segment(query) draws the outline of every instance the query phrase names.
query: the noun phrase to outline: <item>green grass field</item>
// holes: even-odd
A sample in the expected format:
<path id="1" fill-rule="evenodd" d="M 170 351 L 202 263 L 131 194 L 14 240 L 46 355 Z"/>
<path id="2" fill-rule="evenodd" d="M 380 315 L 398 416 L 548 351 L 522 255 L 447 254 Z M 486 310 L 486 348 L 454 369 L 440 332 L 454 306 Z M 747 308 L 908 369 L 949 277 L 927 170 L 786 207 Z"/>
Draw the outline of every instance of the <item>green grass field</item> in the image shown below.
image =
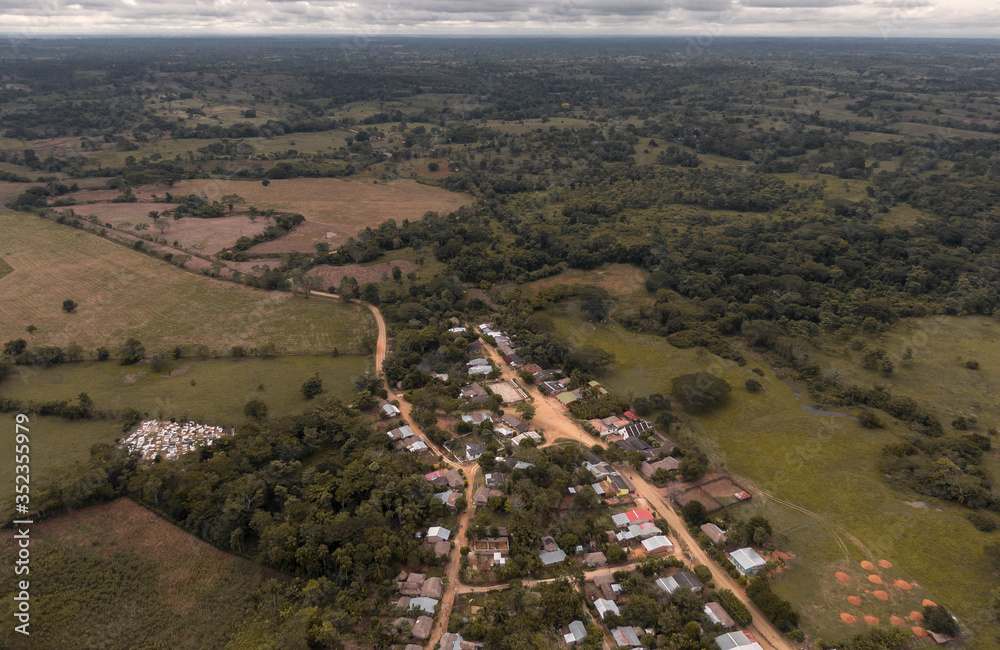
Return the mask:
<path id="1" fill-rule="evenodd" d="M 172 418 L 235 427 L 244 421 L 243 407 L 249 399 L 259 398 L 267 404 L 270 416 L 277 417 L 303 412 L 324 397 L 350 398 L 355 378 L 372 369 L 372 358 L 363 356 L 301 356 L 266 359 L 183 359 L 173 363 L 174 376 L 153 374 L 147 364 L 125 367 L 113 362 L 84 362 L 51 367 L 35 374 L 30 372 L 22 378 L 17 368 L 0 383 L 0 394 L 24 401 L 75 400 L 79 392 L 87 392 L 97 408 L 110 410 L 132 407 L 151 418 Z M 113 443 L 123 435 L 121 422 L 116 420 L 67 421 L 56 417 L 33 416 L 31 424 L 31 467 L 35 481 L 44 481 L 63 466 L 88 458 L 91 446 L 98 442 Z M 301 384 L 314 373 L 318 373 L 323 382 L 324 393 L 311 403 L 300 394 Z M 12 443 L 0 451 L 0 463 L 9 467 L 12 461 Z M 2 488 L 5 495 L 13 493 L 13 474 L 8 472 Z"/>
<path id="2" fill-rule="evenodd" d="M 374 321 L 367 309 L 330 300 L 297 298 L 286 292 L 267 292 L 213 279 L 172 266 L 92 234 L 18 212 L 0 214 L 0 254 L 15 270 L 0 278 L 0 341 L 26 337 L 30 345 L 65 345 L 74 341 L 89 352 L 102 344 L 113 350 L 128 337 L 135 337 L 145 344 L 148 353 L 171 349 L 177 345 L 205 345 L 215 353 L 227 354 L 232 345 L 256 347 L 271 341 L 281 353 L 328 353 L 336 347 L 344 354 L 359 353 L 364 333 L 375 333 Z M 60 309 L 64 299 L 72 299 L 79 305 L 72 315 Z M 28 337 L 24 329 L 32 323 L 38 330 Z"/>
<path id="3" fill-rule="evenodd" d="M 760 489 L 773 496 L 760 495 L 749 505 L 741 506 L 748 515 L 758 508 L 774 520 L 779 536 L 787 540 L 782 549 L 795 555 L 790 568 L 775 583 L 776 592 L 793 601 L 802 613 L 804 630 L 828 640 L 842 640 L 861 630 L 864 624 L 845 625 L 838 620 L 841 611 L 861 618 L 868 613 L 886 622 L 892 613 L 904 618 L 924 596 L 947 606 L 974 632 L 968 648 L 992 648 L 1000 629 L 984 611 L 994 582 L 981 550 L 993 537 L 975 530 L 965 519 L 965 509 L 945 503 L 931 503 L 931 509 L 917 509 L 904 502 L 923 499 L 920 495 L 893 490 L 880 477 L 874 463 L 881 445 L 898 438 L 895 423 L 883 430 L 869 431 L 847 418 L 811 415 L 802 409 L 790 386 L 772 374 L 764 363 L 750 360 L 744 368 L 699 350 L 677 350 L 658 337 L 631 333 L 617 326 L 591 325 L 570 305 L 550 312 L 561 340 L 579 345 L 596 345 L 616 354 L 615 368 L 598 379 L 623 395 L 668 394 L 672 377 L 703 369 L 726 379 L 733 388 L 728 404 L 714 413 L 690 419 L 680 432 L 680 442 L 698 443 L 714 462 L 746 480 L 755 493 Z M 867 583 L 858 562 L 885 559 L 894 565 L 885 577 L 919 584 L 909 593 L 891 586 L 884 587 L 891 599 L 883 602 L 865 593 L 862 607 L 854 607 L 844 600 L 860 587 L 872 591 L 878 587 Z M 748 394 L 742 384 L 753 376 L 765 386 L 761 394 Z M 847 587 L 835 579 L 837 570 L 851 574 L 854 579 Z M 765 371 L 762 378 L 751 373 L 754 366 Z"/>
<path id="4" fill-rule="evenodd" d="M 223 648 L 247 619 L 251 593 L 264 580 L 279 575 L 204 543 L 128 499 L 120 499 L 35 524 L 31 530 L 31 637 L 23 637 L 7 624 L 0 633 L 0 646 L 7 648 L 88 648 L 125 649 L 141 647 Z M 13 594 L 15 581 L 25 578 L 14 574 L 15 541 L 8 534 L 0 545 L 0 589 Z M 13 621 L 13 599 L 2 608 L 6 620 Z"/>

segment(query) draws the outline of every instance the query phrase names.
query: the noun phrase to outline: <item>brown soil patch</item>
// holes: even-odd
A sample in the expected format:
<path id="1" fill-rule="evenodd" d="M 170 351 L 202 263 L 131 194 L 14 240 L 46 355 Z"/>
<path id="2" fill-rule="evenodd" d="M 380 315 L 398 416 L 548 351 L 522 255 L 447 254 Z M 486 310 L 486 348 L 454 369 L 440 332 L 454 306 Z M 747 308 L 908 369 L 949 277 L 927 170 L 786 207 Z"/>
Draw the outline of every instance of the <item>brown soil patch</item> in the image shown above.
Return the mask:
<path id="1" fill-rule="evenodd" d="M 868 579 L 871 583 L 876 584 L 883 584 L 883 581 L 881 577 L 873 574 L 868 576 Z"/>
<path id="2" fill-rule="evenodd" d="M 172 208 L 172 204 L 147 203 L 115 204 L 105 203 L 73 207 L 78 216 L 96 215 L 102 224 L 111 223 L 114 227 L 134 231 L 134 227 L 124 227 L 126 223 L 133 225 L 141 223 L 149 225 L 143 234 L 165 239 L 170 243 L 177 241 L 180 248 L 203 254 L 216 254 L 224 248 L 233 246 L 240 236 L 253 237 L 261 233 L 271 223 L 258 216 L 254 222 L 243 214 L 212 219 L 185 217 L 177 220 L 170 218 L 164 232 L 153 226 L 147 215 L 150 210 L 162 211 Z"/>
<path id="3" fill-rule="evenodd" d="M 6 181 L 0 181 L 0 206 L 9 202 L 31 187 L 41 186 L 41 183 L 18 183 Z M 0 209 L 7 209 L 1 207 Z"/>
<path id="4" fill-rule="evenodd" d="M 857 596 L 847 596 L 847 601 L 851 604 L 855 606 L 861 606 L 862 602 L 861 598 Z"/>
<path id="5" fill-rule="evenodd" d="M 249 205 L 301 213 L 307 220 L 331 225 L 334 232 L 353 234 L 367 226 L 374 227 L 391 218 L 401 223 L 403 219 L 418 220 L 429 210 L 446 214 L 472 202 L 472 196 L 422 184 L 412 180 L 400 180 L 384 183 L 370 183 L 323 178 L 273 180 L 266 188 L 258 181 L 235 181 L 211 179 L 194 179 L 181 181 L 172 188 L 160 186 L 145 186 L 135 193 L 141 200 L 155 194 L 163 195 L 167 190 L 176 195 L 199 194 L 204 192 L 209 200 L 217 200 L 224 194 L 234 193 L 244 197 Z"/>
<path id="6" fill-rule="evenodd" d="M 171 377 L 175 377 L 184 374 L 190 370 L 190 365 L 185 365 L 170 372 L 169 375 Z"/>
<path id="7" fill-rule="evenodd" d="M 862 561 L 860 564 L 862 568 L 866 570 L 867 571 L 873 571 L 876 569 L 875 565 L 870 562 L 866 561 Z"/>
<path id="8" fill-rule="evenodd" d="M 878 561 L 879 566 L 885 569 L 888 569 L 893 567 L 892 563 L 887 560 L 882 559 Z"/>
<path id="9" fill-rule="evenodd" d="M 298 225 L 290 232 L 277 239 L 259 244 L 248 249 L 251 254 L 273 254 L 298 252 L 303 253 L 315 253 L 315 243 L 325 242 L 330 245 L 331 250 L 337 248 L 356 233 L 346 231 L 341 228 L 322 223 L 306 221 Z"/>
<path id="10" fill-rule="evenodd" d="M 122 195 L 120 190 L 112 189 L 87 189 L 69 193 L 63 196 L 63 198 L 71 198 L 75 200 L 79 203 L 84 203 L 90 201 L 107 202 Z"/>
<path id="11" fill-rule="evenodd" d="M 889 597 L 887 592 L 881 590 L 877 590 L 873 592 L 874 596 L 880 600 L 887 601 Z"/>
<path id="12" fill-rule="evenodd" d="M 777 550 L 773 552 L 772 557 L 775 561 L 786 562 L 791 559 L 791 555 L 787 553 Z"/>
<path id="13" fill-rule="evenodd" d="M 346 265 L 342 266 L 322 265 L 317 266 L 309 271 L 308 275 L 322 278 L 322 290 L 324 291 L 331 286 L 338 286 L 343 278 L 347 276 L 354 276 L 361 285 L 367 282 L 379 282 L 384 274 L 388 274 L 391 278 L 391 270 L 393 266 L 398 266 L 404 275 L 417 269 L 416 264 L 408 260 L 397 260 L 395 261 L 361 265 Z"/>
<path id="14" fill-rule="evenodd" d="M 922 613 L 917 611 L 911 611 L 908 617 L 911 621 L 918 622 L 925 620 Z"/>
<path id="15" fill-rule="evenodd" d="M 140 372 L 138 373 L 129 373 L 124 376 L 125 382 L 131 384 L 135 383 L 138 379 L 146 374 L 145 372 Z"/>
<path id="16" fill-rule="evenodd" d="M 911 629 L 914 634 L 919 637 L 923 638 L 927 638 L 929 635 L 927 631 L 923 628 L 918 626 L 911 627 Z"/>
<path id="17" fill-rule="evenodd" d="M 912 589 L 912 586 L 907 582 L 903 580 L 898 579 L 893 582 L 894 586 L 900 589 L 907 590 Z"/>
<path id="18" fill-rule="evenodd" d="M 864 618 L 865 622 L 870 625 L 879 625 L 880 621 L 876 616 L 866 615 Z"/>
<path id="19" fill-rule="evenodd" d="M 852 624 L 856 622 L 857 618 L 847 613 L 841 613 L 840 616 L 841 621 L 847 624 Z"/>
<path id="20" fill-rule="evenodd" d="M 846 583 L 850 582 L 850 576 L 843 572 L 837 572 L 835 575 L 838 581 L 843 582 L 841 583 Z"/>
<path id="21" fill-rule="evenodd" d="M 937 607 L 936 603 L 928 599 L 924 599 L 921 604 L 925 607 L 929 606 L 932 607 Z"/>
<path id="22" fill-rule="evenodd" d="M 893 614 L 889 619 L 891 624 L 897 626 L 904 627 L 906 624 L 905 620 Z"/>

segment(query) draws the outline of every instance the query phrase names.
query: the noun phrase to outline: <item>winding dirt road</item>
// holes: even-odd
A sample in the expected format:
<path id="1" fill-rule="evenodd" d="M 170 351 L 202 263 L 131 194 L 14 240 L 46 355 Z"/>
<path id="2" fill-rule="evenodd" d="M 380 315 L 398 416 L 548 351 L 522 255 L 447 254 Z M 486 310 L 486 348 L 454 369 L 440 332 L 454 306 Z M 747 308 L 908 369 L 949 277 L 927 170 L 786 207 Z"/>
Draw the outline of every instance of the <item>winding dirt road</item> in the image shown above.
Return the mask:
<path id="1" fill-rule="evenodd" d="M 774 650 L 796 650 L 797 646 L 782 635 L 750 600 L 736 581 L 709 557 L 689 532 L 685 523 L 656 487 L 628 467 L 622 471 L 635 485 L 640 501 L 666 519 L 683 553 L 692 561 L 710 567 L 716 587 L 729 589 L 740 598 L 752 614 L 754 621 L 747 629 L 762 646 Z M 460 515 L 454 540 L 455 544 L 446 571 L 448 585 L 441 602 L 441 608 L 426 648 L 433 648 L 447 629 L 456 594 L 504 589 L 504 584 L 480 587 L 460 585 L 458 579 L 462 546 L 468 545 L 467 529 L 474 511 L 473 490 L 479 467 L 476 463 L 457 463 L 448 458 L 448 453 L 423 435 L 427 443 L 450 467 L 465 469 L 467 481 L 466 496 L 469 507 Z M 542 446 L 549 446 L 561 440 L 575 441 L 588 446 L 601 443 L 600 439 L 586 433 L 559 403 L 541 394 L 536 387 L 522 385 L 514 371 L 504 363 L 497 350 L 486 344 L 484 351 L 502 370 L 503 378 L 514 382 L 526 390 L 536 410 L 532 423 L 544 433 L 546 441 Z M 365 304 L 376 319 L 378 334 L 375 355 L 376 373 L 381 371 L 387 351 L 387 333 L 384 320 L 379 309 L 375 305 Z M 410 405 L 400 399 L 400 408 L 403 420 L 416 431 L 421 431 L 410 417 Z M 312 295 L 338 299 L 339 295 L 313 291 Z M 528 580 L 525 585 L 538 584 L 538 580 Z M 603 569 L 586 574 L 595 575 L 609 569 Z M 390 396 L 397 395 L 387 384 Z M 362 304 L 357 299 L 351 302 Z"/>

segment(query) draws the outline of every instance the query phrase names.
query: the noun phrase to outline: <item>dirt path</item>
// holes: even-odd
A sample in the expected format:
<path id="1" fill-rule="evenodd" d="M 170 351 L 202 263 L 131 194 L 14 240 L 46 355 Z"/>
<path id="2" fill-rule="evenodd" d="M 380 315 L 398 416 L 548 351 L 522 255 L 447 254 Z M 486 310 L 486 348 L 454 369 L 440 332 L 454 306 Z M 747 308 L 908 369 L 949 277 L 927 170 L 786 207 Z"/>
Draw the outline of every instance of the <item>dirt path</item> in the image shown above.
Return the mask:
<path id="1" fill-rule="evenodd" d="M 459 517 L 456 533 L 454 537 L 454 546 L 446 569 L 447 587 L 443 595 L 438 616 L 426 645 L 427 648 L 433 648 L 447 630 L 450 617 L 453 610 L 455 597 L 460 588 L 459 577 L 459 572 L 461 557 L 461 548 L 468 545 L 467 531 L 469 523 L 474 512 L 474 505 L 473 492 L 475 488 L 475 480 L 480 468 L 477 463 L 468 464 L 466 477 L 468 484 L 466 490 L 467 508 Z"/>
<path id="2" fill-rule="evenodd" d="M 651 508 L 666 519 L 676 539 L 689 558 L 710 568 L 717 587 L 730 589 L 742 600 L 752 614 L 754 621 L 748 628 L 762 647 L 777 650 L 794 650 L 797 646 L 782 635 L 750 600 L 736 581 L 708 556 L 688 531 L 686 524 L 664 497 L 659 489 L 651 485 L 639 474 L 627 468 L 623 472 L 636 487 L 638 496 Z M 545 396 L 534 386 L 523 386 L 533 399 L 537 415 L 532 419 L 536 426 L 544 431 L 545 443 L 541 446 L 549 446 L 561 440 L 569 440 L 579 442 L 589 447 L 601 443 L 599 439 L 585 432 L 566 410 L 554 400 Z M 496 350 L 488 346 L 483 346 L 486 354 L 500 365 L 504 378 L 516 381 L 519 379 L 511 369 L 505 365 Z"/>
<path id="3" fill-rule="evenodd" d="M 659 491 L 634 471 L 627 469 L 623 472 L 635 485 L 640 499 L 666 519 L 675 537 L 689 559 L 709 567 L 717 587 L 730 589 L 742 600 L 753 616 L 754 622 L 748 628 L 762 646 L 776 650 L 793 650 L 797 647 L 783 636 L 747 597 L 737 582 L 718 566 L 696 542 L 684 522 Z M 497 585 L 478 588 L 459 584 L 458 577 L 461 547 L 468 544 L 467 537 L 468 524 L 474 511 L 472 495 L 479 467 L 477 463 L 461 464 L 448 459 L 447 452 L 425 437 L 428 445 L 438 453 L 446 464 L 455 468 L 465 468 L 468 482 L 465 495 L 470 506 L 459 517 L 455 543 L 446 572 L 448 585 L 442 599 L 440 612 L 426 647 L 433 648 L 447 629 L 456 594 L 502 589 L 507 585 Z M 525 388 L 536 410 L 532 423 L 543 432 L 547 441 L 541 446 L 548 446 L 560 440 L 576 441 L 589 447 L 602 441 L 585 432 L 560 404 L 541 394 L 535 386 L 524 386 L 512 369 L 506 365 L 493 347 L 486 345 L 483 352 L 502 369 L 502 376 Z M 380 310 L 373 305 L 367 305 L 374 315 L 378 328 L 378 336 L 375 354 L 376 372 L 381 371 L 387 348 L 387 331 Z M 410 405 L 400 399 L 403 420 L 416 431 L 420 430 L 410 418 Z M 339 299 L 338 295 L 312 291 L 313 295 Z M 539 581 L 524 581 L 526 586 Z M 589 572 L 594 575 L 608 569 Z M 390 395 L 396 394 L 387 385 Z"/>

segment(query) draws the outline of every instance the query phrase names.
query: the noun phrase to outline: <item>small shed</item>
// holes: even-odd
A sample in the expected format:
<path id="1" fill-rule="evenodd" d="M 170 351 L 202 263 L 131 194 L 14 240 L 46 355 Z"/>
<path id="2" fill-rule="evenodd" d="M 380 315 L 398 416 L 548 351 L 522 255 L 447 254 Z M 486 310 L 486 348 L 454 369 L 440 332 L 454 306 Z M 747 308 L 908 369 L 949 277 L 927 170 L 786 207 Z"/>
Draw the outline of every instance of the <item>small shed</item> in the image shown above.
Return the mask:
<path id="1" fill-rule="evenodd" d="M 727 535 L 715 524 L 711 523 L 707 523 L 700 526 L 701 531 L 707 535 L 715 545 L 724 545 L 727 540 Z"/>

